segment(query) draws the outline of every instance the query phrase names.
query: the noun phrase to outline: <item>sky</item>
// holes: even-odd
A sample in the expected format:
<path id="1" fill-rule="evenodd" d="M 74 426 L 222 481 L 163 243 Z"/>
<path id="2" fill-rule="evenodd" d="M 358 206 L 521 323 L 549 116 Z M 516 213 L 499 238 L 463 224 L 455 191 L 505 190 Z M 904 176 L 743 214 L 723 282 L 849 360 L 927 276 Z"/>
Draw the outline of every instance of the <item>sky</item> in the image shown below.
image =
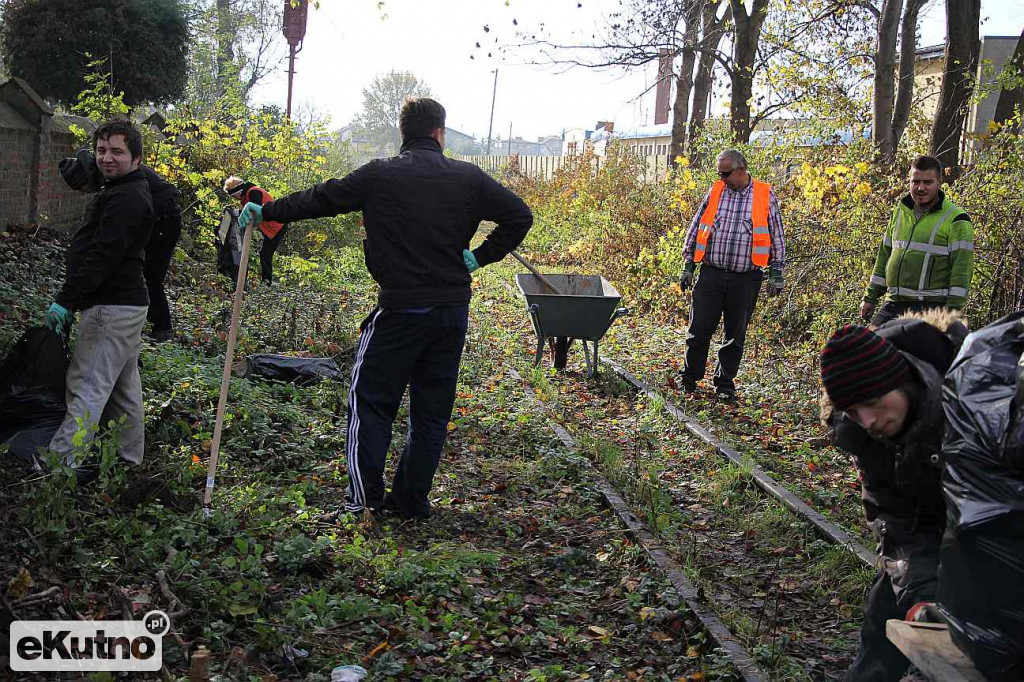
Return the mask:
<path id="1" fill-rule="evenodd" d="M 532 140 L 576 127 L 592 129 L 598 121 L 613 120 L 619 130 L 653 122 L 655 66 L 613 71 L 531 65 L 537 54 L 520 49 L 499 50 L 500 46 L 518 42 L 516 32 L 573 40 L 599 34 L 619 0 L 385 0 L 381 8 L 376 0 L 322 0 L 319 9 L 309 8 L 306 36 L 297 58 L 292 110 L 298 114 L 313 111 L 330 118 L 333 129 L 348 124 L 361 109 L 363 89 L 377 76 L 391 71 L 410 72 L 427 85 L 447 110 L 447 126 L 484 140 L 488 133 L 495 73 L 498 69 L 492 135 L 506 140 L 511 126 L 512 136 Z M 1019 35 L 1024 24 L 1024 4 L 1015 0 L 982 0 L 982 35 Z M 920 46 L 938 44 L 945 39 L 944 1 L 933 0 L 922 14 Z M 287 59 L 277 73 L 260 83 L 253 94 L 256 102 L 285 105 L 287 87 Z"/>

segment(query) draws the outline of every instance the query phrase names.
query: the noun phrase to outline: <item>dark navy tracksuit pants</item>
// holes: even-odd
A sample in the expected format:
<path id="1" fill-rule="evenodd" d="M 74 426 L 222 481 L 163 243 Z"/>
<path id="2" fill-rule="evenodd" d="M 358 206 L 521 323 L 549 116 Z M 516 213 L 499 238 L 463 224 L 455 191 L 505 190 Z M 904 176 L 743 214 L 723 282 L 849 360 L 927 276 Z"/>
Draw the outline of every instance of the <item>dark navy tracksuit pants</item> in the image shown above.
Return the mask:
<path id="1" fill-rule="evenodd" d="M 407 386 L 410 396 L 408 436 L 392 485 L 387 504 L 410 516 L 429 516 L 430 508 L 428 497 L 447 434 L 447 427 L 454 405 L 459 367 L 468 324 L 468 305 L 404 310 L 377 307 L 362 323 L 349 393 L 346 453 L 350 479 L 346 503 L 346 510 L 381 509 L 385 504 L 384 467 L 392 436 L 392 426 Z"/>

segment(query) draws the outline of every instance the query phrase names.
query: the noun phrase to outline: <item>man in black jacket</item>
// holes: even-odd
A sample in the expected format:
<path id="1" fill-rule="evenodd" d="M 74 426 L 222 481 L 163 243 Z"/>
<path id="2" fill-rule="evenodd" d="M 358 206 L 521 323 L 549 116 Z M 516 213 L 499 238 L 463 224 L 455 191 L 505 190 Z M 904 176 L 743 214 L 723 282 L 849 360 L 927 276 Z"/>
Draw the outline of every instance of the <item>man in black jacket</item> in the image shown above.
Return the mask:
<path id="1" fill-rule="evenodd" d="M 169 341 L 173 336 L 169 304 L 164 291 L 164 282 L 173 254 L 181 233 L 181 212 L 179 203 L 180 193 L 178 189 L 145 164 L 140 164 L 139 168 L 145 174 L 153 201 L 154 218 L 150 240 L 146 247 L 144 272 L 150 303 L 147 319 L 154 325 L 151 337 L 155 342 Z M 72 189 L 94 194 L 104 185 L 104 179 L 98 168 L 92 149 L 83 148 L 73 157 L 67 158 L 60 162 L 59 171 L 65 181 Z"/>
<path id="2" fill-rule="evenodd" d="M 948 313 L 935 313 L 928 322 L 918 318 L 901 318 L 882 325 L 876 332 L 855 324 L 841 328 L 830 339 L 821 353 L 822 382 L 828 398 L 823 399 L 823 420 L 833 428 L 833 444 L 854 456 L 860 475 L 865 516 L 879 546 L 881 568 L 866 599 L 859 654 L 844 678 L 847 682 L 899 681 L 911 663 L 885 636 L 886 620 L 904 618 L 910 607 L 919 602 L 935 601 L 940 543 L 946 519 L 941 487 L 941 447 L 945 421 L 942 403 L 942 378 L 967 330 Z"/>
<path id="3" fill-rule="evenodd" d="M 154 217 L 150 239 L 145 250 L 144 274 L 150 301 L 147 318 L 152 324 L 151 338 L 157 342 L 169 341 L 173 336 L 172 321 L 169 304 L 164 289 L 164 283 L 175 248 L 180 238 L 182 226 L 178 189 L 145 164 L 140 164 L 140 168 L 146 177 L 152 197 Z"/>
<path id="4" fill-rule="evenodd" d="M 352 374 L 348 408 L 347 459 L 350 479 L 346 504 L 347 511 L 388 508 L 408 517 L 429 517 L 428 496 L 442 450 L 455 397 L 459 364 L 466 334 L 473 269 L 501 260 L 523 240 L 534 219 L 524 202 L 476 166 L 444 157 L 445 108 L 429 98 L 407 99 L 399 116 L 403 143 L 399 156 L 371 161 L 344 178 L 334 179 L 261 206 L 246 204 L 239 218 L 240 225 L 267 220 L 283 223 L 362 210 L 366 232 L 364 247 L 366 266 L 380 288 L 378 305 L 363 322 Z M 407 385 L 410 391 L 410 421 L 406 445 L 387 498 L 383 478 L 386 454 L 391 442 L 392 425 Z M 469 252 L 470 241 L 484 219 L 498 224 L 479 247 Z"/>
<path id="5" fill-rule="evenodd" d="M 67 251 L 65 281 L 45 319 L 51 330 L 68 331 L 76 311 L 81 313 L 75 352 L 67 373 L 67 413 L 49 448 L 62 455 L 71 466 L 77 465 L 73 440 L 79 430 L 78 419 L 85 420 L 86 442 L 94 436 L 99 424 L 126 414 L 127 419 L 120 436 L 120 455 L 127 461 L 138 464 L 143 458 L 144 434 L 141 382 L 137 365 L 149 300 L 143 273 L 144 249 L 149 240 L 153 211 L 149 184 L 139 165 L 142 155 L 142 138 L 137 128 L 127 121 L 111 121 L 99 126 L 92 137 L 96 161 L 105 182 L 88 205 L 87 212 Z"/>

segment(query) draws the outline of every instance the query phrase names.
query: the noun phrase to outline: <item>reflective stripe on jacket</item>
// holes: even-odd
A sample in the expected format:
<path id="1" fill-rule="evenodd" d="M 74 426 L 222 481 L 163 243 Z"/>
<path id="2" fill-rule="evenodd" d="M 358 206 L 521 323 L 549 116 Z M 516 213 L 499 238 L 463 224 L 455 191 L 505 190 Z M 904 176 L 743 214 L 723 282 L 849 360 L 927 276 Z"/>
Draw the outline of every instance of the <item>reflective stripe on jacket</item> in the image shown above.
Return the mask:
<path id="1" fill-rule="evenodd" d="M 771 185 L 752 179 L 753 191 L 751 217 L 753 231 L 751 257 L 753 264 L 761 268 L 768 265 L 771 248 L 771 238 L 769 228 L 769 209 L 771 194 Z M 694 261 L 700 263 L 706 254 L 708 243 L 720 203 L 722 194 L 726 186 L 724 181 L 720 180 L 713 184 L 705 210 L 700 220 L 694 254 Z"/>
<path id="2" fill-rule="evenodd" d="M 909 195 L 897 204 L 878 250 L 873 272 L 865 294 L 865 300 L 876 303 L 884 294 L 888 300 L 898 302 L 932 302 L 952 308 L 960 308 L 965 305 L 973 270 L 973 227 L 967 214 L 940 192 L 939 201 L 934 209 L 917 219 L 914 213 L 914 202 Z"/>

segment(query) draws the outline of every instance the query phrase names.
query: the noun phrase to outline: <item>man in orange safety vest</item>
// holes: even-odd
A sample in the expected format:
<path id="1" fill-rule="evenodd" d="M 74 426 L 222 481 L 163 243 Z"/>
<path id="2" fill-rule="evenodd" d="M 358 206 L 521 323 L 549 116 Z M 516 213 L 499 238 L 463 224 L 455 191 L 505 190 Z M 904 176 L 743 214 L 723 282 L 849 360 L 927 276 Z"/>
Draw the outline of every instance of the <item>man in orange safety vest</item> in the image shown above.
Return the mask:
<path id="1" fill-rule="evenodd" d="M 685 267 L 678 283 L 683 291 L 693 285 L 696 264 L 701 264 L 701 273 L 694 286 L 686 346 L 685 365 L 678 378 L 682 391 L 691 392 L 704 377 L 711 337 L 724 317 L 725 340 L 718 352 L 719 363 L 713 379 L 718 398 L 728 402 L 735 401 L 735 379 L 742 357 L 747 326 L 753 313 L 763 277 L 763 268 L 769 268 L 769 295 L 777 295 L 782 291 L 785 250 L 783 224 L 776 197 L 770 185 L 753 179 L 748 172 L 746 159 L 739 150 L 729 149 L 718 155 L 717 167 L 720 180 L 714 183 L 695 215 L 686 236 L 684 245 Z"/>

